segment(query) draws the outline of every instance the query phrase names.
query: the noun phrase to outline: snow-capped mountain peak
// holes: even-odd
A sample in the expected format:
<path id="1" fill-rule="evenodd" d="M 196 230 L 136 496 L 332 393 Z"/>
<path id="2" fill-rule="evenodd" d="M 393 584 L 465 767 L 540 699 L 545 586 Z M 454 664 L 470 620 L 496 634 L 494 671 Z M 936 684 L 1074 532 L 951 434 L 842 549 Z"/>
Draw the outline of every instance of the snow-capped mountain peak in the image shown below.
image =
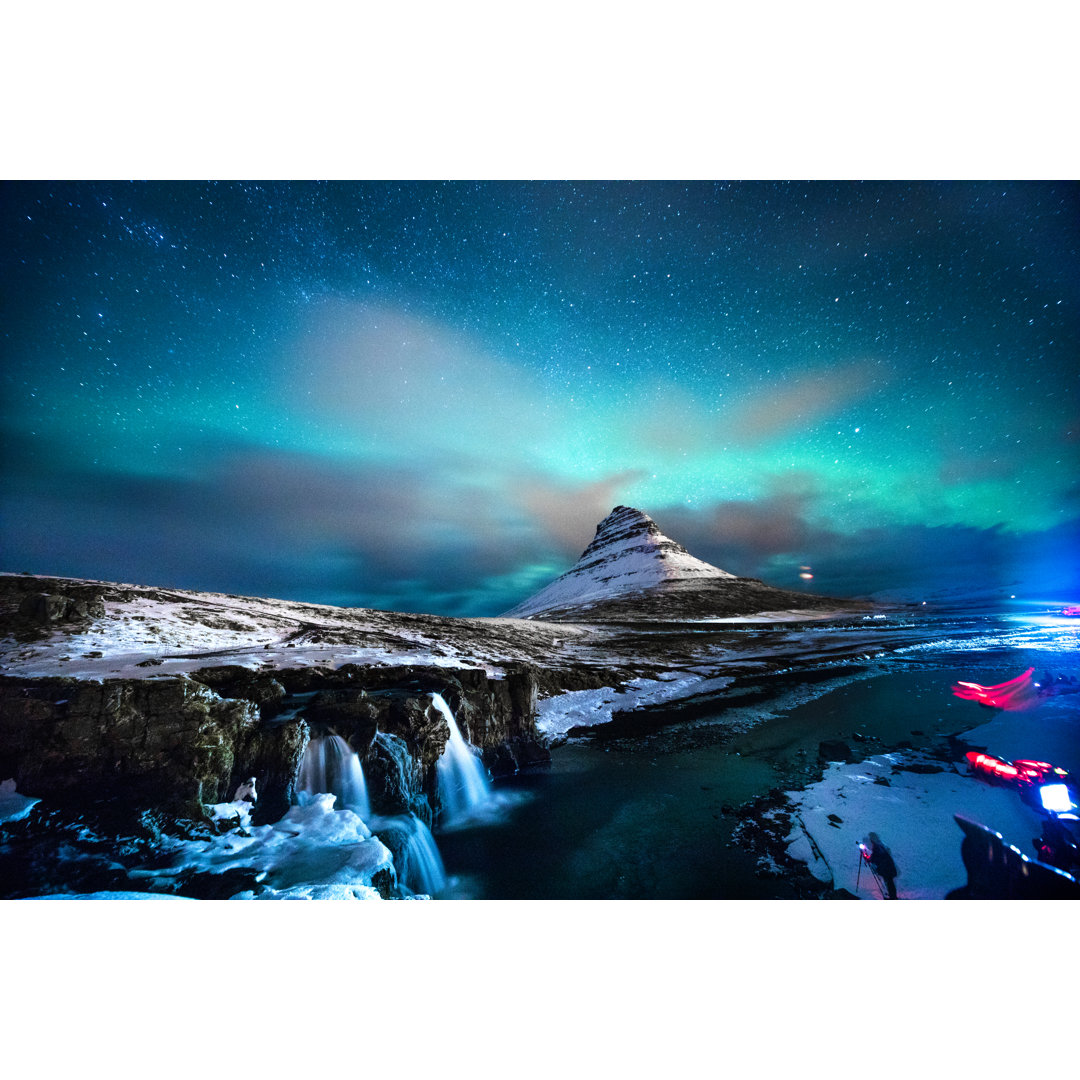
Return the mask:
<path id="1" fill-rule="evenodd" d="M 573 567 L 539 592 L 505 614 L 510 617 L 524 618 L 567 605 L 582 606 L 618 595 L 639 592 L 659 586 L 713 579 L 732 579 L 736 576 L 692 556 L 683 546 L 662 533 L 652 518 L 641 510 L 618 505 L 597 527 L 595 536 Z"/>

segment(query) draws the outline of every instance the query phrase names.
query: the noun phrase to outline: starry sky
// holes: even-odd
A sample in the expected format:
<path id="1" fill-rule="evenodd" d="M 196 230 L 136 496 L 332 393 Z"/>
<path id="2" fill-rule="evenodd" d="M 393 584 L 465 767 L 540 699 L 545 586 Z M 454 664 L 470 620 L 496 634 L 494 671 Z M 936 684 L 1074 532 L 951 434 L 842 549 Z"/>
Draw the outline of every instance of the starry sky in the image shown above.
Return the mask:
<path id="1" fill-rule="evenodd" d="M 1080 601 L 1080 400 L 1080 187 L 1070 182 L 535 182 L 185 183 L 7 182 L 0 189 L 2 348 L 0 551 L 3 569 L 454 615 L 498 615 L 571 566 L 616 504 L 639 506 L 694 554 L 729 571 L 823 594 L 927 597 L 958 589 Z"/>

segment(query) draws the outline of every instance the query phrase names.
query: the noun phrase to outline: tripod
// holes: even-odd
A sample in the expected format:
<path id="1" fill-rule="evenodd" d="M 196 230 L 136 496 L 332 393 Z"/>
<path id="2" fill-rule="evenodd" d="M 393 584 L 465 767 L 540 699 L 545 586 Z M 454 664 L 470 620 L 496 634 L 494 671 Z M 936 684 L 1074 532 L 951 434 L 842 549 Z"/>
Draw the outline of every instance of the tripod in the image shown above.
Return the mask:
<path id="1" fill-rule="evenodd" d="M 870 871 L 876 883 L 882 899 L 886 899 L 886 891 L 884 883 L 882 879 L 870 861 L 870 852 L 862 842 L 856 842 L 860 852 L 859 859 L 859 867 L 857 875 L 856 892 L 858 892 L 862 866 L 864 862 L 868 865 Z"/>

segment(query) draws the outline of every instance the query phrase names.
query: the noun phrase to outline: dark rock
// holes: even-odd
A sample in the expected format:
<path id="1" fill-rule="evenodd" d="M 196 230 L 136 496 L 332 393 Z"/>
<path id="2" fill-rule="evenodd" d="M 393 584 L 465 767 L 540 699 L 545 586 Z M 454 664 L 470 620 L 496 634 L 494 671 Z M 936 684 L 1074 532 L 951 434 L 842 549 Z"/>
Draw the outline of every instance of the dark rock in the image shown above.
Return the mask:
<path id="1" fill-rule="evenodd" d="M 259 673 L 238 665 L 225 666 L 199 669 L 191 674 L 192 678 L 212 688 L 222 697 L 248 700 L 258 705 L 262 716 L 274 715 L 286 695 L 285 687 L 272 675 Z"/>
<path id="2" fill-rule="evenodd" d="M 240 783 L 254 776 L 259 796 L 252 818 L 258 824 L 279 820 L 291 804 L 302 755 L 312 734 L 335 733 L 345 738 L 362 759 L 374 811 L 384 814 L 413 812 L 429 825 L 438 796 L 435 766 L 451 734 L 445 718 L 432 703 L 433 693 L 445 697 L 465 738 L 480 750 L 496 775 L 550 764 L 550 755 L 535 727 L 538 674 L 529 664 L 510 665 L 501 678 L 479 669 L 435 669 L 428 667 L 366 668 L 354 665 L 261 673 L 234 664 L 202 668 L 191 675 L 97 682 L 60 678 L 33 680 L 0 677 L 0 771 L 16 779 L 19 792 L 53 800 L 111 799 L 127 808 L 158 810 L 176 819 L 199 820 L 203 805 L 228 801 Z M 310 700 L 289 700 L 288 695 L 310 695 Z"/>
<path id="3" fill-rule="evenodd" d="M 284 724 L 260 724 L 245 732 L 236 750 L 233 770 L 226 798 L 230 798 L 238 785 L 246 778 L 255 776 L 258 798 L 251 819 L 255 825 L 274 823 L 284 815 L 294 800 L 296 780 L 303 755 L 309 740 L 309 726 L 300 719 Z"/>
<path id="4" fill-rule="evenodd" d="M 819 742 L 819 758 L 823 761 L 835 761 L 849 763 L 857 760 L 847 743 L 839 739 L 832 739 Z"/>
<path id="5" fill-rule="evenodd" d="M 967 883 L 946 894 L 946 899 L 996 899 L 1019 900 L 1044 899 L 1080 899 L 1080 882 L 1070 875 L 1037 861 L 1025 858 L 991 829 L 960 814 L 954 814 L 954 819 L 963 832 L 959 855 L 967 874 Z"/>
<path id="6" fill-rule="evenodd" d="M 427 824 L 430 828 L 431 818 L 430 803 L 421 795 L 422 773 L 417 762 L 410 753 L 404 738 L 385 732 L 378 732 L 362 762 L 372 808 L 377 815 L 390 816 L 410 812 L 421 799 L 427 808 Z"/>
<path id="7" fill-rule="evenodd" d="M 379 705 L 362 690 L 325 690 L 317 693 L 301 713 L 317 734 L 329 732 L 345 738 L 362 759 L 377 732 L 380 712 Z"/>
<path id="8" fill-rule="evenodd" d="M 371 881 L 372 885 L 378 892 L 382 899 L 391 899 L 394 894 L 396 886 L 395 874 L 392 869 L 383 869 L 374 874 Z"/>
<path id="9" fill-rule="evenodd" d="M 82 595 L 73 596 L 62 593 L 51 593 L 35 592 L 24 596 L 18 606 L 18 614 L 34 623 L 48 625 L 70 621 L 84 621 L 95 618 L 102 618 L 106 615 L 103 601 L 98 597 Z"/>
<path id="10" fill-rule="evenodd" d="M 430 830 L 432 826 L 434 815 L 427 796 L 423 795 L 419 795 L 411 799 L 409 805 L 409 812 L 413 814 Z"/>
<path id="11" fill-rule="evenodd" d="M 233 867 L 217 873 L 185 871 L 174 877 L 175 886 L 171 894 L 198 899 L 217 900 L 226 900 L 240 892 L 253 891 L 259 889 L 258 880 L 260 875 L 255 869 L 240 867 Z"/>
<path id="12" fill-rule="evenodd" d="M 278 732 L 257 740 L 258 710 L 250 701 L 224 699 L 203 684 L 185 677 L 156 680 L 106 680 L 102 682 L 57 678 L 41 680 L 0 679 L 0 742 L 20 792 L 45 798 L 83 801 L 106 797 L 129 806 L 166 808 L 185 817 L 199 818 L 202 805 L 227 800 L 237 774 L 258 775 L 246 757 L 266 762 L 273 741 L 287 758 L 276 772 L 285 774 L 296 756 L 297 733 Z M 274 799 L 275 780 L 261 790 Z"/>

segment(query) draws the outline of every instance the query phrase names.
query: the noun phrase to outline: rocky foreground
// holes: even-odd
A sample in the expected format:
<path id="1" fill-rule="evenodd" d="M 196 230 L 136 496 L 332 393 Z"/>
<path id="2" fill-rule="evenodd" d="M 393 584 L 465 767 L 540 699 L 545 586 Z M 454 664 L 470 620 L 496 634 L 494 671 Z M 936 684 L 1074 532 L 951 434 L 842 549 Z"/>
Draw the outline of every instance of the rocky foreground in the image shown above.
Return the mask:
<path id="1" fill-rule="evenodd" d="M 331 824 L 319 807 L 296 807 L 299 766 L 311 739 L 328 734 L 342 736 L 361 759 L 374 815 L 407 815 L 432 826 L 444 811 L 436 766 L 450 738 L 448 723 L 431 695 L 441 695 L 495 777 L 546 765 L 552 744 L 601 727 L 607 740 L 635 740 L 671 723 L 673 703 L 686 718 L 724 705 L 733 723 L 782 672 L 782 681 L 810 685 L 837 665 L 859 665 L 926 640 L 918 620 L 858 611 L 776 611 L 709 620 L 557 623 L 531 619 L 451 619 L 112 583 L 0 574 L 0 804 L 42 801 L 34 814 L 5 827 L 19 842 L 5 854 L 6 876 L 19 882 L 3 896 L 39 894 L 40 851 L 61 850 L 87 829 L 121 839 L 136 863 L 153 867 L 156 851 L 217 837 L 225 843 L 235 827 L 220 812 L 253 777 L 259 797 L 251 813 L 252 843 L 262 827 L 276 845 Z M 174 870 L 171 880 L 181 895 L 277 895 L 253 870 Z M 124 870 L 71 861 L 76 893 L 130 889 Z M 395 896 L 394 871 L 386 851 L 370 877 L 370 892 Z M 358 818 L 344 848 L 354 849 L 365 833 Z"/>
<path id="2" fill-rule="evenodd" d="M 437 692 L 451 705 L 465 738 L 479 749 L 494 776 L 545 763 L 551 736 L 537 726 L 539 701 L 562 693 L 650 680 L 678 684 L 680 695 L 737 672 L 798 661 L 798 646 L 774 657 L 767 632 L 755 637 L 756 655 L 746 654 L 746 638 L 723 626 L 561 624 L 515 619 L 454 619 L 109 583 L 8 574 L 0 576 L 0 779 L 13 779 L 19 792 L 55 801 L 96 799 L 198 819 L 203 807 L 225 801 L 250 776 L 258 780 L 260 820 L 278 817 L 292 802 L 299 761 L 312 733 L 332 732 L 347 739 L 373 778 L 372 805 L 380 812 L 411 810 L 430 820 L 440 810 L 435 765 L 450 735 L 445 721 L 430 702 Z M 381 760 L 376 730 L 401 739 L 409 764 Z M 821 613 L 788 613 L 788 619 L 821 617 Z"/>

